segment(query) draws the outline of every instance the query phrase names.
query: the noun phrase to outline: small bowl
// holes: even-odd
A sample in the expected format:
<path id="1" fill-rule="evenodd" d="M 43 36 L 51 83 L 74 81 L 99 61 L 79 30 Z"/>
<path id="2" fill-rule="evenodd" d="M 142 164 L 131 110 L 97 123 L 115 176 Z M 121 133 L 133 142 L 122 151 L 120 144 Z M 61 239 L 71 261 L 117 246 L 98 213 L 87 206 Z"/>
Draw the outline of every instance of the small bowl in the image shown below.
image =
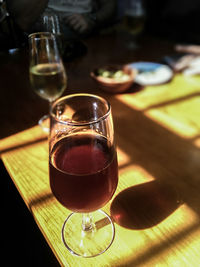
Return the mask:
<path id="1" fill-rule="evenodd" d="M 105 91 L 111 93 L 115 94 L 116 93 L 121 93 L 125 91 L 130 88 L 134 81 L 137 71 L 136 69 L 131 68 L 127 65 L 110 65 L 112 66 L 108 66 L 99 68 L 95 68 L 90 74 L 92 78 L 96 81 L 99 87 L 100 88 Z M 100 76 L 99 71 L 101 68 L 104 72 L 105 71 L 111 72 L 124 71 L 122 72 L 129 76 L 125 79 L 127 80 L 117 80 L 114 78 Z"/>

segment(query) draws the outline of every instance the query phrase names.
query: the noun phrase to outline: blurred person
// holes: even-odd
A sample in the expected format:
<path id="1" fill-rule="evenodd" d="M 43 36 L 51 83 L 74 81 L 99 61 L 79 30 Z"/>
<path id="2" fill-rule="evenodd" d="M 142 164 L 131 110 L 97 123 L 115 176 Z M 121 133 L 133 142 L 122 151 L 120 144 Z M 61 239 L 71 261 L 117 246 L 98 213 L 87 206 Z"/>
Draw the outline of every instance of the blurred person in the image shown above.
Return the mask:
<path id="1" fill-rule="evenodd" d="M 72 37 L 88 35 L 111 22 L 115 15 L 116 5 L 116 0 L 50 0 L 6 0 L 9 12 L 13 17 L 16 23 L 23 31 L 27 32 L 42 31 L 42 18 L 45 13 L 51 12 L 58 15 L 60 21 L 60 25 L 66 38 L 71 36 Z"/>

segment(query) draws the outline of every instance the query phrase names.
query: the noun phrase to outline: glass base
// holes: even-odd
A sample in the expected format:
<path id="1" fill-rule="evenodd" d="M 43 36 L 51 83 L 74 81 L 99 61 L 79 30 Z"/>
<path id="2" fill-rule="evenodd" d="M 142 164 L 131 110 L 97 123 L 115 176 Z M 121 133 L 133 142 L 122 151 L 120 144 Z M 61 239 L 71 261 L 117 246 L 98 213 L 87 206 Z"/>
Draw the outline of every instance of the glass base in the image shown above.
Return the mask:
<path id="1" fill-rule="evenodd" d="M 42 129 L 45 133 L 49 133 L 50 130 L 49 121 L 50 116 L 48 115 L 44 115 L 38 122 L 38 123 Z"/>
<path id="2" fill-rule="evenodd" d="M 115 230 L 114 225 L 111 219 L 108 214 L 101 210 L 91 213 L 92 222 L 89 227 L 83 230 L 83 214 L 79 213 L 73 213 L 68 216 L 65 221 L 62 228 L 62 240 L 67 249 L 74 255 L 78 256 L 87 257 L 94 257 L 103 253 L 110 247 L 114 239 L 115 234 Z"/>

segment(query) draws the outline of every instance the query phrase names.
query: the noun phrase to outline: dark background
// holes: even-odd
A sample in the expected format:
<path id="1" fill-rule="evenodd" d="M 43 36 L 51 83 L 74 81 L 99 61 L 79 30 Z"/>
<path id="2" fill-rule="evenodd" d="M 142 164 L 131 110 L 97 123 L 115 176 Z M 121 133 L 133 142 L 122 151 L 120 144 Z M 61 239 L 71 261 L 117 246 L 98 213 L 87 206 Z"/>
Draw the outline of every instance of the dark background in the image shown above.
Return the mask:
<path id="1" fill-rule="evenodd" d="M 41 233 L 32 216 L 18 192 L 13 183 L 2 162 L 0 160 L 1 180 L 1 189 L 3 193 L 1 201 L 3 208 L 1 215 L 1 258 L 2 266 L 19 266 L 36 267 L 44 266 L 53 267 L 60 266 L 58 262 L 52 252 Z"/>

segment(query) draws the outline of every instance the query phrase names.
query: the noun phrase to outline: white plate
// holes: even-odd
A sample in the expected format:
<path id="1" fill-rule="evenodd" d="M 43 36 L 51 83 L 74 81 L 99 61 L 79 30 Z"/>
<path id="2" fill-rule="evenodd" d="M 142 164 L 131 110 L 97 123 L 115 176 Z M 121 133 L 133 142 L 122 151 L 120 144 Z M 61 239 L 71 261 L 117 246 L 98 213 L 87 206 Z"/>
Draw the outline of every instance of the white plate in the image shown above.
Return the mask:
<path id="1" fill-rule="evenodd" d="M 148 62 L 138 62 L 129 64 L 127 65 L 130 67 L 138 70 L 138 74 L 136 75 L 135 82 L 143 86 L 149 85 L 153 85 L 165 83 L 169 81 L 173 76 L 173 71 L 166 65 L 156 63 Z"/>

